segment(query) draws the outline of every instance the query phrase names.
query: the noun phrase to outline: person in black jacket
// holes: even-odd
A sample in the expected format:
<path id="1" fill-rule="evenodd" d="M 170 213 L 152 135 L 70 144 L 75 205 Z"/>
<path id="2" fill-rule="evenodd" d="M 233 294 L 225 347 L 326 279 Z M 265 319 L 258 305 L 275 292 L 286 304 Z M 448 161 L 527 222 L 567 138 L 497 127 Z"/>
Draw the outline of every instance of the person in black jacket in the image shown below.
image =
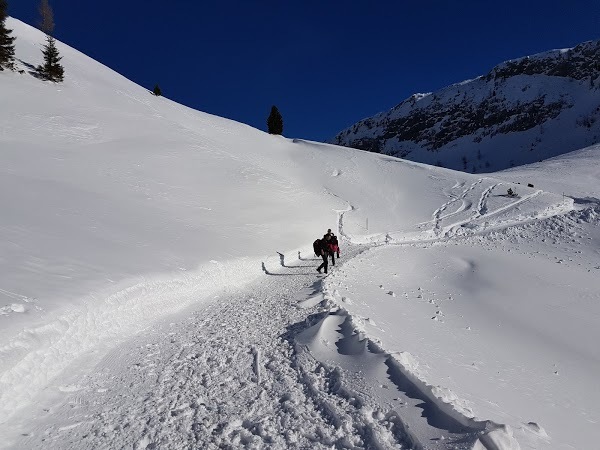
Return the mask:
<path id="1" fill-rule="evenodd" d="M 320 255 L 323 259 L 323 263 L 317 268 L 317 272 L 321 273 L 321 269 L 324 269 L 324 273 L 327 274 L 328 272 L 328 258 L 330 254 L 330 237 L 327 233 L 320 241 Z"/>

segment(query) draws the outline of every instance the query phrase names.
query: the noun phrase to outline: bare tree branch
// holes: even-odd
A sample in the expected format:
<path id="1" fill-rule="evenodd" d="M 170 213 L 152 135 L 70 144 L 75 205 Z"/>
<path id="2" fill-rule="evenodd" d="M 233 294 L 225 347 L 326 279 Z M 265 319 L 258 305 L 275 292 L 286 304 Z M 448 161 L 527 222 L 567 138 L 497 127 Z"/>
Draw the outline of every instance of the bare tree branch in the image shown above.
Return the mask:
<path id="1" fill-rule="evenodd" d="M 48 0 L 41 0 L 38 10 L 40 15 L 39 29 L 48 35 L 52 35 L 55 27 L 52 7 L 50 5 Z"/>

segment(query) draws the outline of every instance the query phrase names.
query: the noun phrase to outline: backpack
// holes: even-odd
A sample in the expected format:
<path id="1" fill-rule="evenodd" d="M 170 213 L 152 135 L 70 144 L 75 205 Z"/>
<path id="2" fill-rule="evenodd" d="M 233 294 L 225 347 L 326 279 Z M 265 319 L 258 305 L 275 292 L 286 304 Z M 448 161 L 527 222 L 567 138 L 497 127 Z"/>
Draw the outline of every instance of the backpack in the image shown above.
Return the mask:
<path id="1" fill-rule="evenodd" d="M 313 249 L 316 256 L 320 256 L 321 254 L 321 241 L 318 239 L 314 241 L 313 245 Z"/>

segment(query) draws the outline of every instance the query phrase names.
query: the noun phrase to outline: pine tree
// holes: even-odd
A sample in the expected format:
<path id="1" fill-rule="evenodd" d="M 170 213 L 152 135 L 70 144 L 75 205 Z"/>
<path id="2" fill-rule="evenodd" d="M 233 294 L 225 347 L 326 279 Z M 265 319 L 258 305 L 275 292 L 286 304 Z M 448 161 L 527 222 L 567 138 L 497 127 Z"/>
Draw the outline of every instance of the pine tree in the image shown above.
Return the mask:
<path id="1" fill-rule="evenodd" d="M 62 82 L 64 77 L 64 69 L 60 63 L 61 58 L 55 44 L 55 40 L 52 35 L 55 26 L 54 23 L 53 11 L 47 0 L 41 0 L 39 8 L 40 18 L 40 22 L 39 26 L 40 30 L 47 34 L 47 42 L 43 49 L 44 61 L 44 65 L 38 66 L 37 71 L 40 77 L 47 80 L 55 82 Z"/>
<path id="2" fill-rule="evenodd" d="M 12 30 L 7 29 L 5 25 L 5 21 L 8 15 L 7 10 L 7 0 L 0 0 L 0 71 L 7 69 L 14 70 L 14 43 L 15 37 L 10 36 Z"/>
<path id="3" fill-rule="evenodd" d="M 41 77 L 44 79 L 55 82 L 62 82 L 64 78 L 64 69 L 60 63 L 61 58 L 55 44 L 55 39 L 51 36 L 47 36 L 47 42 L 43 49 L 44 60 L 44 64 L 38 67 L 37 70 Z"/>
<path id="4" fill-rule="evenodd" d="M 276 106 L 272 106 L 270 115 L 267 120 L 268 131 L 270 134 L 281 135 L 283 132 L 283 119 L 281 115 Z"/>
<path id="5" fill-rule="evenodd" d="M 153 90 L 154 95 L 157 96 L 162 96 L 162 92 L 158 84 L 156 84 Z"/>

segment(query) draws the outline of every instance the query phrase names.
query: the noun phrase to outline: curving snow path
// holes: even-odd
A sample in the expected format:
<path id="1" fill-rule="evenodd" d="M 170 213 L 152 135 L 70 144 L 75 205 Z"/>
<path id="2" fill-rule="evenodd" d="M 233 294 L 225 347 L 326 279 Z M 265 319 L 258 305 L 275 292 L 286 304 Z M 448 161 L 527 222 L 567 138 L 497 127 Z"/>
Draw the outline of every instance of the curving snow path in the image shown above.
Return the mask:
<path id="1" fill-rule="evenodd" d="M 371 246 L 351 244 L 344 232 L 344 215 L 353 211 L 352 206 L 338 212 L 338 229 L 344 238 L 343 257 L 333 269 L 333 283 L 324 284 L 314 269 L 321 261 L 307 251 L 279 256 L 262 263 L 263 277 L 257 282 L 213 293 L 212 300 L 151 327 L 109 353 L 97 366 L 93 367 L 93 352 L 71 365 L 70 372 L 51 382 L 35 405 L 24 411 L 3 433 L 10 437 L 5 448 L 187 448 L 197 446 L 208 448 L 230 447 L 319 448 L 472 448 L 475 443 L 483 448 L 517 448 L 510 430 L 487 420 L 477 420 L 444 392 L 426 384 L 405 357 L 386 353 L 377 338 L 374 342 L 359 330 L 377 326 L 371 318 L 350 315 L 352 301 L 335 290 L 341 279 L 355 267 L 354 257 Z M 522 198 L 489 206 L 489 198 L 499 183 L 484 183 L 482 178 L 455 197 L 450 190 L 448 202 L 433 213 L 433 233 L 439 236 L 442 221 L 464 211 L 468 217 L 457 224 L 471 224 L 484 217 L 518 210 L 519 205 L 542 194 L 536 191 Z M 458 200 L 478 207 L 472 211 L 461 207 L 453 214 L 442 215 L 443 210 Z M 540 216 L 519 210 L 513 219 L 517 223 Z M 352 260 L 352 267 L 346 272 L 342 265 Z M 443 229 L 457 227 L 455 221 Z M 385 241 L 394 242 L 387 233 Z M 478 198 L 468 198 L 473 191 Z M 187 299 L 193 292 L 183 292 Z"/>
<path id="2" fill-rule="evenodd" d="M 90 372 L 76 371 L 48 389 L 44 397 L 28 412 L 26 420 L 13 429 L 12 441 L 7 447 L 34 449 L 125 448 L 392 448 L 469 449 L 482 433 L 496 428 L 492 423 L 473 421 L 443 406 L 413 378 L 391 363 L 384 351 L 367 348 L 367 341 L 354 335 L 350 317 L 323 297 L 321 278 L 315 281 L 317 259 L 310 255 L 299 259 L 282 258 L 283 265 L 265 265 L 266 278 L 239 291 L 218 296 L 202 308 L 184 313 L 158 324 L 111 352 Z M 336 268 L 362 251 L 366 247 L 346 245 L 343 258 Z"/>
<path id="3" fill-rule="evenodd" d="M 74 373 L 70 380 L 63 377 L 60 385 L 49 388 L 45 400 L 31 409 L 29 417 L 14 432 L 12 444 L 19 448 L 193 448 L 248 447 L 303 448 L 360 447 L 376 445 L 382 448 L 412 445 L 398 415 L 389 406 L 380 404 L 367 393 L 371 381 L 363 375 L 328 366 L 313 358 L 297 340 L 298 335 L 329 314 L 330 306 L 323 299 L 321 281 L 315 271 L 318 260 L 311 255 L 278 266 L 266 264 L 266 278 L 240 291 L 219 296 L 202 308 L 170 318 L 169 322 L 159 323 L 109 354 L 89 374 Z M 364 249 L 351 247 L 337 265 Z M 361 392 L 352 392 L 360 384 Z"/>

